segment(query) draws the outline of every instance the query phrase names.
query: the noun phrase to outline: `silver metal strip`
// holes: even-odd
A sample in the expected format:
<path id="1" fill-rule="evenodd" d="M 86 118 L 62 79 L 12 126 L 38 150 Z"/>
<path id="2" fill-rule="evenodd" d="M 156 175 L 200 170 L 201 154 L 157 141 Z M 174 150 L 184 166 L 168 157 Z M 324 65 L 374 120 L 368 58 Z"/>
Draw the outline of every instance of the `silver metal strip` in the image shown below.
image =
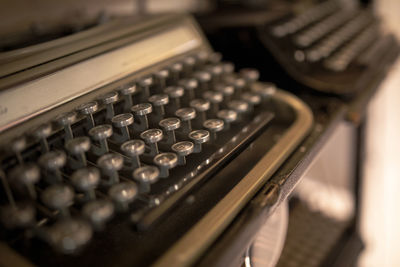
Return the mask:
<path id="1" fill-rule="evenodd" d="M 311 129 L 313 122 L 313 116 L 311 111 L 301 100 L 289 93 L 279 90 L 274 94 L 274 100 L 285 104 L 292 108 L 295 113 L 296 117 L 295 121 L 281 138 L 277 144 L 273 146 L 244 178 L 209 212 L 164 254 L 153 266 L 188 266 L 194 263 L 217 238 L 224 230 L 246 204 L 265 183 L 294 150 L 308 133 Z"/>
<path id="2" fill-rule="evenodd" d="M 134 72 L 172 57 L 186 53 L 199 47 L 202 43 L 202 36 L 189 24 L 183 24 L 116 50 L 93 58 L 64 69 L 26 84 L 0 92 L 0 132 L 72 100 L 106 84 L 124 77 Z"/>

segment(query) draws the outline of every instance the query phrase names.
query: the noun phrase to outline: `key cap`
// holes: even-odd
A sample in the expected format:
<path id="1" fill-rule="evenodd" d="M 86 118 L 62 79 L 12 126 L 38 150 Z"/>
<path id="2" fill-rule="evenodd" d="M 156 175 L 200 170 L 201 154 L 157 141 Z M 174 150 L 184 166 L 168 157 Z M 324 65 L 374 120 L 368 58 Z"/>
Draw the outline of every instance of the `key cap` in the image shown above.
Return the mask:
<path id="1" fill-rule="evenodd" d="M 150 88 L 154 83 L 154 81 L 152 77 L 150 76 L 146 76 L 148 77 L 144 77 L 139 80 L 138 83 L 141 89 L 141 96 L 140 98 L 141 102 L 145 102 L 150 96 L 151 95 Z"/>
<path id="2" fill-rule="evenodd" d="M 178 165 L 185 165 L 186 163 L 186 156 L 191 155 L 189 154 L 193 153 L 194 148 L 194 144 L 192 142 L 188 141 L 182 141 L 172 145 L 171 149 L 178 155 Z"/>
<path id="3" fill-rule="evenodd" d="M 5 228 L 9 229 L 24 228 L 33 227 L 35 223 L 36 211 L 33 205 L 29 203 L 15 203 L 15 205 L 10 204 L 5 206 L 0 207 L 0 213 L 1 217 L 0 218 Z"/>
<path id="4" fill-rule="evenodd" d="M 65 254 L 72 254 L 80 250 L 91 240 L 93 232 L 91 226 L 86 222 L 82 220 L 69 218 L 70 219 L 66 219 L 58 221 L 47 230 L 47 239 L 52 246 L 57 250 Z"/>
<path id="5" fill-rule="evenodd" d="M 225 106 L 232 100 L 235 90 L 233 86 L 231 85 L 221 84 L 217 84 L 215 88 L 217 92 L 219 92 L 223 94 L 223 103 Z"/>
<path id="6" fill-rule="evenodd" d="M 74 197 L 74 191 L 69 185 L 61 184 L 57 184 L 49 186 L 42 192 L 41 197 L 44 204 L 51 209 L 58 210 L 62 217 L 70 217 L 69 207 L 73 205 Z"/>
<path id="7" fill-rule="evenodd" d="M 223 100 L 223 95 L 221 92 L 213 91 L 207 91 L 203 93 L 203 98 L 211 103 L 210 114 L 214 118 L 219 110 L 220 104 Z"/>
<path id="8" fill-rule="evenodd" d="M 11 170 L 10 175 L 11 179 L 23 184 L 26 187 L 31 198 L 35 200 L 37 196 L 36 191 L 34 185 L 39 182 L 40 178 L 40 170 L 36 164 L 30 162 L 28 163 L 18 165 Z"/>
<path id="9" fill-rule="evenodd" d="M 95 199 L 97 200 L 90 201 L 86 203 L 85 204 L 82 209 L 82 213 L 84 217 L 88 219 L 96 230 L 102 230 L 107 222 L 113 217 L 114 211 L 114 205 L 109 200 L 105 199 Z"/>
<path id="10" fill-rule="evenodd" d="M 122 152 L 130 159 L 131 166 L 128 166 L 132 169 L 135 169 L 141 167 L 140 157 L 139 156 L 143 154 L 145 151 L 145 145 L 143 141 L 142 140 L 134 139 L 135 140 L 130 140 L 122 144 L 121 147 Z"/>
<path id="11" fill-rule="evenodd" d="M 129 208 L 129 204 L 133 202 L 136 197 L 138 193 L 138 190 L 136 184 L 132 182 L 121 182 L 123 183 L 119 183 L 115 184 L 109 189 L 108 194 L 110 197 L 115 203 L 116 204 L 118 209 L 124 211 L 128 209 Z"/>
<path id="12" fill-rule="evenodd" d="M 233 63 L 231 62 L 221 62 L 222 72 L 222 74 L 224 78 L 231 75 L 234 71 L 235 67 Z"/>
<path id="13" fill-rule="evenodd" d="M 142 103 L 140 104 L 134 105 L 131 109 L 135 117 L 134 123 L 133 127 L 135 131 L 137 131 L 141 132 L 147 130 L 149 127 L 148 119 L 147 115 L 151 113 L 152 111 L 152 105 L 149 103 Z"/>
<path id="14" fill-rule="evenodd" d="M 206 130 L 196 130 L 191 132 L 190 132 L 188 136 L 193 142 L 194 144 L 194 148 L 193 153 L 200 153 L 202 150 L 202 145 L 210 140 L 210 133 Z"/>
<path id="15" fill-rule="evenodd" d="M 215 64 L 219 63 L 220 61 L 221 63 L 222 58 L 222 54 L 219 52 L 213 52 L 209 55 L 208 60 L 209 62 Z"/>
<path id="16" fill-rule="evenodd" d="M 9 148 L 15 155 L 19 164 L 23 163 L 22 150 L 23 152 L 26 148 L 27 144 L 25 136 L 20 136 L 15 138 L 10 142 Z"/>
<path id="17" fill-rule="evenodd" d="M 168 69 L 161 69 L 163 70 L 156 71 L 154 74 L 156 80 L 157 86 L 157 93 L 162 93 L 166 87 L 167 83 L 167 80 L 169 76 L 169 72 Z"/>
<path id="18" fill-rule="evenodd" d="M 258 70 L 253 68 L 244 68 L 240 70 L 239 73 L 241 76 L 246 82 L 246 86 L 249 90 L 251 88 L 254 83 L 258 81 L 260 74 Z"/>
<path id="19" fill-rule="evenodd" d="M 171 117 L 173 118 L 168 118 L 164 119 L 159 122 L 159 126 L 164 130 L 167 136 L 167 138 L 166 143 L 172 145 L 170 144 L 174 144 L 176 142 L 175 131 L 176 130 L 180 127 L 181 123 L 179 119 L 177 118 Z"/>
<path id="20" fill-rule="evenodd" d="M 81 105 L 77 107 L 77 110 L 82 114 L 86 116 L 88 123 L 89 130 L 90 129 L 94 127 L 95 127 L 95 123 L 93 115 L 98 109 L 98 105 L 97 102 L 93 101 Z"/>
<path id="21" fill-rule="evenodd" d="M 86 167 L 75 171 L 71 176 L 71 181 L 74 187 L 79 191 L 84 193 L 85 195 L 85 200 L 94 200 L 96 197 L 95 190 L 97 187 L 100 181 L 100 173 L 98 169 L 93 167 Z"/>
<path id="22" fill-rule="evenodd" d="M 101 170 L 104 175 L 108 178 L 107 184 L 110 185 L 116 184 L 120 181 L 118 171 L 122 170 L 123 164 L 123 158 L 120 154 L 112 153 L 107 153 L 102 156 L 97 160 L 97 164 Z"/>
<path id="23" fill-rule="evenodd" d="M 118 143 L 122 143 L 130 139 L 131 138 L 129 129 L 128 127 L 134 124 L 134 116 L 130 113 L 123 113 L 113 117 L 111 121 L 114 127 L 119 130 L 117 132 L 113 131 L 113 139 Z"/>
<path id="24" fill-rule="evenodd" d="M 185 57 L 182 62 L 183 64 L 183 73 L 185 77 L 189 77 L 193 71 L 196 63 L 196 59 L 192 56 L 187 56 L 189 57 Z"/>
<path id="25" fill-rule="evenodd" d="M 163 178 L 167 178 L 169 175 L 169 170 L 173 168 L 177 165 L 178 161 L 178 158 L 176 154 L 174 153 L 166 152 L 168 153 L 162 153 L 155 156 L 153 160 L 155 164 L 159 167 L 160 171 L 160 177 Z"/>
<path id="26" fill-rule="evenodd" d="M 182 75 L 183 67 L 182 63 L 176 62 L 178 63 L 173 63 L 170 67 L 169 71 L 170 71 L 171 84 L 176 84 L 178 82 Z"/>
<path id="27" fill-rule="evenodd" d="M 217 138 L 217 132 L 219 132 L 223 130 L 224 128 L 224 121 L 219 119 L 208 119 L 210 120 L 206 120 L 203 124 L 203 127 L 207 129 L 210 133 L 210 140 L 213 142 L 215 142 Z"/>
<path id="28" fill-rule="evenodd" d="M 196 79 L 190 78 L 186 78 L 188 79 L 184 79 L 180 80 L 178 84 L 184 88 L 185 92 L 184 94 L 185 96 L 186 101 L 189 102 L 194 99 L 195 99 L 196 95 L 196 91 L 198 87 L 198 82 Z"/>
<path id="29" fill-rule="evenodd" d="M 182 122 L 181 125 L 182 132 L 186 134 L 190 132 L 192 130 L 191 119 L 192 121 L 195 117 L 196 119 L 196 113 L 195 109 L 191 108 L 181 108 L 175 112 L 175 115 L 180 118 L 181 122 Z"/>
<path id="30" fill-rule="evenodd" d="M 172 114 L 178 109 L 181 108 L 181 100 L 184 94 L 184 90 L 183 87 L 179 86 L 168 86 L 164 91 L 165 94 L 167 94 L 170 100 L 170 102 L 167 108 L 169 113 L 173 113 Z"/>
<path id="31" fill-rule="evenodd" d="M 224 129 L 227 130 L 230 128 L 231 123 L 235 122 L 237 119 L 237 112 L 233 110 L 223 109 L 224 110 L 220 110 L 217 114 L 217 118 L 218 118 L 224 121 Z"/>
<path id="32" fill-rule="evenodd" d="M 249 107 L 248 103 L 242 100 L 232 100 L 232 101 L 228 103 L 228 108 L 229 108 L 237 112 L 238 118 L 238 120 L 242 120 L 243 116 L 249 111 Z"/>
<path id="33" fill-rule="evenodd" d="M 157 122 L 164 118 L 165 114 L 165 104 L 166 106 L 169 102 L 169 100 L 168 95 L 164 94 L 155 94 L 157 95 L 153 95 L 147 100 L 153 105 L 154 109 L 155 121 L 157 121 Z"/>
<path id="34" fill-rule="evenodd" d="M 102 103 L 102 104 L 106 106 L 106 121 L 108 121 L 112 119 L 115 115 L 114 104 L 119 100 L 119 96 L 117 92 L 114 91 L 101 95 L 99 98 Z"/>
<path id="35" fill-rule="evenodd" d="M 88 134 L 90 135 L 91 139 L 98 143 L 96 144 L 97 143 L 92 144 L 91 149 L 94 154 L 98 156 L 104 155 L 105 154 L 109 152 L 109 149 L 107 139 L 111 137 L 113 133 L 113 130 L 111 125 L 105 124 L 104 125 L 100 125 L 93 128 L 89 130 Z"/>
<path id="36" fill-rule="evenodd" d="M 40 166 L 45 169 L 47 177 L 51 183 L 61 183 L 63 179 L 62 176 L 61 171 L 60 169 L 64 167 L 66 162 L 66 154 L 62 151 L 57 150 L 55 151 L 50 151 L 46 153 L 41 156 L 40 157 L 38 161 Z"/>
<path id="37" fill-rule="evenodd" d="M 202 51 L 198 52 L 195 56 L 197 61 L 197 65 L 199 69 L 200 68 L 208 61 L 209 57 L 209 53 L 205 51 Z"/>
<path id="38" fill-rule="evenodd" d="M 124 100 L 124 104 L 123 111 L 126 112 L 130 112 L 130 110 L 133 105 L 133 100 L 132 98 L 133 94 L 138 93 L 139 91 L 136 85 L 137 84 L 127 84 L 129 85 L 124 85 L 119 91 L 120 94 Z"/>
<path id="39" fill-rule="evenodd" d="M 76 120 L 77 118 L 77 113 L 73 111 L 69 112 L 68 112 L 60 114 L 61 115 L 56 116 L 55 121 L 61 126 L 63 126 L 65 134 L 65 141 L 72 139 L 74 136 L 71 126 Z"/>
<path id="40" fill-rule="evenodd" d="M 154 156 L 158 154 L 159 152 L 157 143 L 162 140 L 163 136 L 163 134 L 162 130 L 158 129 L 150 129 L 141 133 L 140 136 L 146 143 L 147 144 L 149 145 L 150 149 L 149 155 L 152 156 Z"/>
<path id="41" fill-rule="evenodd" d="M 254 93 L 250 92 L 244 92 L 241 96 L 241 100 L 245 101 L 249 106 L 249 111 L 251 112 L 253 111 L 255 106 L 259 105 L 261 102 L 261 97 L 258 95 Z"/>
<path id="42" fill-rule="evenodd" d="M 202 99 L 195 99 L 190 102 L 190 107 L 194 108 L 196 111 L 197 116 L 196 117 L 196 121 L 198 126 L 201 127 L 201 126 L 207 118 L 206 112 L 210 109 L 210 102 L 206 100 Z"/>
<path id="43" fill-rule="evenodd" d="M 199 84 L 200 92 L 202 93 L 208 90 L 211 90 L 211 79 L 212 77 L 210 73 L 206 71 L 196 71 L 193 75 L 193 77 L 197 80 Z"/>
<path id="44" fill-rule="evenodd" d="M 146 165 L 148 166 L 144 166 L 137 169 L 133 172 L 133 177 L 139 184 L 139 192 L 142 193 L 149 193 L 151 188 L 151 184 L 153 184 L 158 181 L 159 175 L 159 170 L 156 166 Z"/>
<path id="45" fill-rule="evenodd" d="M 223 70 L 221 65 L 217 64 L 218 65 L 210 65 L 206 66 L 205 70 L 209 73 L 211 74 L 211 88 L 214 88 L 217 83 L 221 82 L 221 77 L 223 73 Z"/>
<path id="46" fill-rule="evenodd" d="M 276 91 L 277 90 L 275 85 L 271 83 L 264 83 L 262 84 L 257 84 L 257 86 L 253 86 L 251 89 L 252 92 L 260 96 L 261 97 L 263 102 L 264 102 L 270 99 L 272 95 L 274 95 Z"/>
<path id="47" fill-rule="evenodd" d="M 68 140 L 65 145 L 66 150 L 67 150 L 70 155 L 70 157 L 69 164 L 72 169 L 76 169 L 84 167 L 87 165 L 86 153 L 88 152 L 91 146 L 90 140 L 88 137 L 84 136 L 85 137 L 77 137 L 73 139 Z"/>
<path id="48" fill-rule="evenodd" d="M 44 153 L 49 151 L 49 145 L 47 139 L 51 134 L 52 132 L 52 128 L 50 123 L 44 123 L 32 131 L 32 135 L 36 140 L 40 141 L 42 150 Z"/>

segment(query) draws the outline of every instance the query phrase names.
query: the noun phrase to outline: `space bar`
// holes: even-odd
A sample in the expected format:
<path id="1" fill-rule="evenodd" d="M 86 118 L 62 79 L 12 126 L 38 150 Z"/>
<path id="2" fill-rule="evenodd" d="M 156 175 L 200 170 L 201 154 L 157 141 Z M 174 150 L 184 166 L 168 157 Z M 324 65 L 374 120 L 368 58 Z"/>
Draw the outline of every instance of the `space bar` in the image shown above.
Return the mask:
<path id="1" fill-rule="evenodd" d="M 219 166 L 236 156 L 241 151 L 246 148 L 246 146 L 261 134 L 269 124 L 274 117 L 273 113 L 269 112 L 262 112 L 257 116 L 233 138 L 229 142 L 224 145 L 208 159 L 207 167 L 193 178 L 191 181 L 164 201 L 158 206 L 147 212 L 140 220 L 136 222 L 136 227 L 140 230 L 145 230 L 150 227 L 169 211 L 197 185 L 215 173 Z"/>

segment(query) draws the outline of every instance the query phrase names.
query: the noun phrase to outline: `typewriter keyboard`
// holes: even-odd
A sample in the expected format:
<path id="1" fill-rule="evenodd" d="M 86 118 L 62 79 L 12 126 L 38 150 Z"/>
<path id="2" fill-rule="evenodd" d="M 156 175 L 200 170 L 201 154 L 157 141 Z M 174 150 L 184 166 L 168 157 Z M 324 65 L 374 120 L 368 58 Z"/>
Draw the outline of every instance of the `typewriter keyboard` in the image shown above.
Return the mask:
<path id="1" fill-rule="evenodd" d="M 1 202 L 1 222 L 4 227 L 3 237 L 11 243 L 26 236 L 26 231 L 46 242 L 55 250 L 65 254 L 74 253 L 90 242 L 95 231 L 105 231 L 114 218 L 124 216 L 135 226 L 141 230 L 148 228 L 161 214 L 153 215 L 152 211 L 163 204 L 171 195 L 178 194 L 183 187 L 195 177 L 206 177 L 260 133 L 273 119 L 275 113 L 265 108 L 276 89 L 272 84 L 257 84 L 258 72 L 253 69 L 244 69 L 235 74 L 233 63 L 221 61 L 220 53 L 199 53 L 189 56 L 151 74 L 140 78 L 79 106 L 68 112 L 58 115 L 34 129 L 15 138 L 3 149 L 6 156 L 2 159 L 0 176 L 3 192 Z M 164 213 L 180 199 L 168 203 Z"/>

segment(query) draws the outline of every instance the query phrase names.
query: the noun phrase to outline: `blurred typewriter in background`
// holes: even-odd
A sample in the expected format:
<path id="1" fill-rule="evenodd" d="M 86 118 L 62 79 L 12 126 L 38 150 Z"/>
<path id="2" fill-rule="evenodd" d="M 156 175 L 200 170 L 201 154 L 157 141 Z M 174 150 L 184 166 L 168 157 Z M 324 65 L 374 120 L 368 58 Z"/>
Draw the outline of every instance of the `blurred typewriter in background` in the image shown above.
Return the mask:
<path id="1" fill-rule="evenodd" d="M 224 54 L 214 52 L 190 15 L 159 15 L 116 19 L 96 25 L 82 26 L 77 33 L 44 40 L 3 45 L 0 55 L 0 197 L 0 266 L 84 266 L 95 265 L 142 266 L 152 264 L 173 266 L 193 264 L 219 236 L 240 211 L 295 149 L 310 131 L 313 123 L 313 116 L 309 108 L 298 98 L 277 88 L 273 84 L 258 82 L 259 72 L 254 69 L 236 70 L 234 64 L 223 60 Z"/>
<path id="2" fill-rule="evenodd" d="M 210 36 L 213 46 L 219 49 L 223 47 L 228 58 L 233 59 L 239 64 L 256 66 L 260 69 L 263 78 L 272 79 L 282 86 L 288 85 L 285 74 L 298 84 L 316 91 L 343 96 L 348 99 L 359 93 L 377 85 L 385 75 L 387 70 L 397 57 L 399 50 L 399 46 L 393 35 L 387 32 L 370 6 L 365 6 L 356 1 L 327 0 L 329 1 L 221 1 L 222 7 L 213 13 L 200 17 L 200 22 Z M 242 52 L 236 53 L 239 46 Z M 273 60 L 277 64 L 270 64 Z"/>

